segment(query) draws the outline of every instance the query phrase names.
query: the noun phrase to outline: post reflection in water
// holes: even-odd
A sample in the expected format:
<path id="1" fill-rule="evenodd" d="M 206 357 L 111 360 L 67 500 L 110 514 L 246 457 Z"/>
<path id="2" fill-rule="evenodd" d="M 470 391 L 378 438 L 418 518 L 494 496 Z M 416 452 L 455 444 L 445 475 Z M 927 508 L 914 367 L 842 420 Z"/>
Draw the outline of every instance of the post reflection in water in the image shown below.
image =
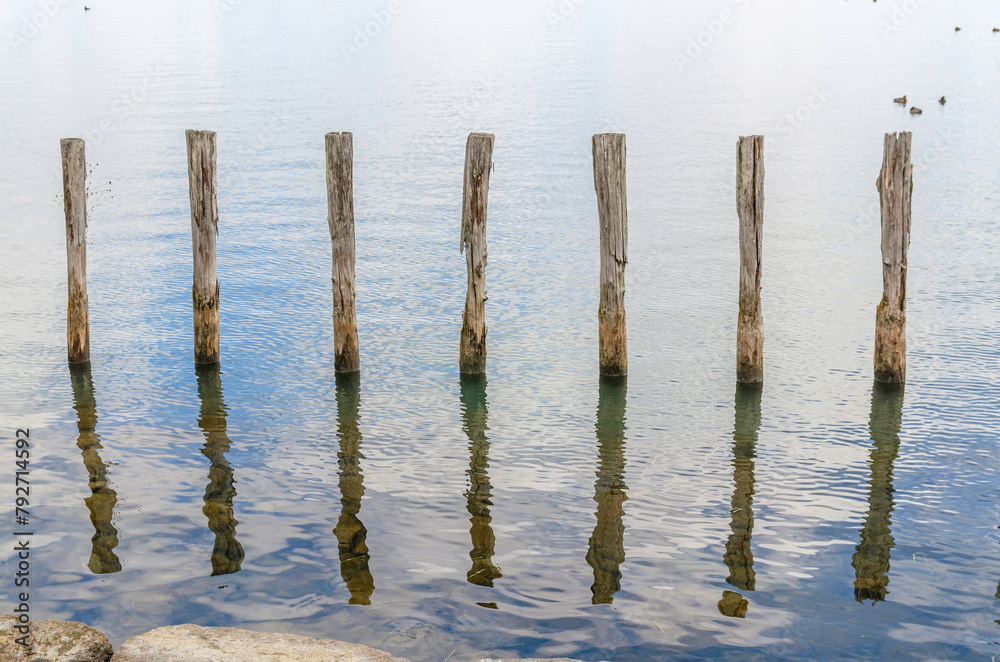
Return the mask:
<path id="1" fill-rule="evenodd" d="M 733 476 L 735 485 L 731 502 L 731 533 L 727 541 L 724 561 L 729 570 L 728 583 L 741 591 L 755 591 L 755 577 L 751 540 L 754 520 L 752 507 L 755 490 L 754 463 L 761 420 L 762 383 L 744 384 L 738 382 L 735 395 L 735 418 L 732 451 Z M 745 617 L 749 603 L 739 592 L 726 590 L 718 604 L 719 612 L 728 617 Z"/>
<path id="2" fill-rule="evenodd" d="M 868 510 L 852 562 L 855 572 L 854 592 L 856 601 L 871 600 L 875 602 L 883 601 L 888 593 L 888 575 L 891 550 L 894 544 L 890 529 L 892 512 L 894 505 L 892 480 L 893 466 L 898 454 L 904 392 L 904 384 L 887 384 L 875 381 L 873 387 L 869 427 L 873 444 L 869 463 L 871 468 L 869 484 Z"/>
<path id="3" fill-rule="evenodd" d="M 231 445 L 227 432 L 226 411 L 222 389 L 220 364 L 196 365 L 197 384 L 201 407 L 198 423 L 206 439 L 202 452 L 210 461 L 209 482 L 205 490 L 203 512 L 208 519 L 208 527 L 215 535 L 215 542 L 211 558 L 213 576 L 238 572 L 245 555 L 242 547 L 236 537 L 237 520 L 233 511 L 233 501 L 236 494 L 234 472 L 226 457 Z"/>
<path id="4" fill-rule="evenodd" d="M 619 568 L 625 558 L 624 543 L 623 504 L 627 500 L 625 478 L 625 447 L 627 378 L 600 376 L 599 399 L 595 425 L 599 450 L 594 499 L 597 503 L 596 526 L 590 539 L 587 561 L 594 571 L 594 582 L 592 586 L 592 604 L 609 604 L 613 602 L 613 596 L 620 588 L 621 573 Z"/>
<path id="5" fill-rule="evenodd" d="M 116 573 L 122 570 L 121 562 L 113 550 L 119 544 L 118 533 L 113 524 L 114 511 L 117 504 L 117 493 L 108 485 L 107 466 L 98 454 L 102 447 L 99 436 L 96 432 L 97 415 L 90 363 L 69 364 L 75 409 L 77 413 L 79 435 L 77 443 L 82 453 L 84 464 L 88 472 L 88 480 L 91 496 L 85 499 L 95 531 L 92 540 L 92 551 L 88 566 L 94 574 Z"/>
<path id="6" fill-rule="evenodd" d="M 341 513 L 333 532 L 337 538 L 341 575 L 350 593 L 349 604 L 369 605 L 374 588 L 373 578 L 369 569 L 369 550 L 366 543 L 367 529 L 358 517 L 364 492 L 363 475 L 360 462 L 364 457 L 361 451 L 362 438 L 359 426 L 360 372 L 336 374 L 336 390 L 339 449 L 338 456 L 339 474 L 339 487 L 341 494 Z"/>
<path id="7" fill-rule="evenodd" d="M 486 434 L 488 427 L 488 406 L 486 394 L 487 381 L 485 375 L 461 375 L 460 396 L 462 406 L 463 428 L 469 440 L 470 464 L 467 473 L 469 477 L 469 487 L 466 492 L 467 508 L 470 515 L 472 549 L 469 554 L 473 564 L 466 577 L 469 582 L 481 586 L 494 587 L 494 580 L 502 577 L 501 570 L 493 564 L 492 558 L 495 552 L 495 536 L 491 526 L 492 486 L 488 475 L 490 443 Z"/>

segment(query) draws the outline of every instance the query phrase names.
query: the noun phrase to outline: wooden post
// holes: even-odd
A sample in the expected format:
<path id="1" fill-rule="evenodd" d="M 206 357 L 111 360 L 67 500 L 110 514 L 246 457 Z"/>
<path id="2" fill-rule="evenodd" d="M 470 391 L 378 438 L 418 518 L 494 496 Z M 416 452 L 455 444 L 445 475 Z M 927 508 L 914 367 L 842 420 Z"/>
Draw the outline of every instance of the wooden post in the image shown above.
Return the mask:
<path id="1" fill-rule="evenodd" d="M 68 358 L 70 363 L 82 363 L 90 361 L 89 310 L 86 280 L 86 244 L 87 210 L 85 144 L 82 139 L 72 138 L 60 140 L 63 176 L 63 190 L 66 232 L 68 280 L 67 336 Z"/>
<path id="2" fill-rule="evenodd" d="M 471 133 L 467 140 L 464 176 L 462 223 L 460 251 L 465 251 L 467 260 L 467 296 L 461 335 L 460 354 L 460 374 L 481 374 L 486 372 L 486 336 L 485 311 L 486 293 L 485 270 L 487 262 L 486 227 L 489 181 L 494 135 L 485 133 Z"/>
<path id="3" fill-rule="evenodd" d="M 356 319 L 355 298 L 355 239 L 353 197 L 353 137 L 351 132 L 330 132 L 325 137 L 327 165 L 326 175 L 328 196 L 328 221 L 332 244 L 333 265 L 332 276 L 333 289 L 334 349 L 334 366 L 336 372 L 351 373 L 359 371 L 359 350 Z"/>
<path id="4" fill-rule="evenodd" d="M 737 157 L 737 210 L 739 219 L 740 263 L 739 306 L 737 336 L 737 381 L 743 383 L 754 383 L 763 381 L 763 319 L 761 307 L 761 269 L 764 192 L 764 167 L 762 159 L 763 135 L 739 137 Z"/>
<path id="5" fill-rule="evenodd" d="M 594 177 L 599 213 L 601 250 L 599 324 L 599 352 L 600 374 L 607 376 L 622 376 L 627 374 L 627 340 L 624 298 L 625 294 L 625 268 L 627 261 L 626 147 L 625 134 L 609 134 L 593 135 L 593 155 Z"/>
<path id="6" fill-rule="evenodd" d="M 195 359 L 196 364 L 209 364 L 219 362 L 219 289 L 216 264 L 216 239 L 218 231 L 218 216 L 216 196 L 216 133 L 209 131 L 188 130 L 186 134 L 189 177 L 189 188 L 194 267 L 193 274 L 193 304 Z"/>
<path id="7" fill-rule="evenodd" d="M 906 341 L 905 337 L 907 252 L 910 238 L 912 180 L 912 167 L 910 163 L 911 132 L 885 133 L 883 165 L 877 180 L 881 210 L 881 242 L 884 290 L 883 297 L 877 309 L 874 362 L 874 376 L 876 380 L 889 383 L 901 383 L 905 381 L 906 355 Z"/>

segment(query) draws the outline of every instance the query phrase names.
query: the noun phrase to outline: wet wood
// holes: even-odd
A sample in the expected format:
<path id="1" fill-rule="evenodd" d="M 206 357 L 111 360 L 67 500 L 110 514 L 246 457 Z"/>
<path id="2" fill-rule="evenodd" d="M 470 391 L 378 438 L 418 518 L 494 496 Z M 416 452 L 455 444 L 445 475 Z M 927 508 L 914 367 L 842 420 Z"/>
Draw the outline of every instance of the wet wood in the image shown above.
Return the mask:
<path id="1" fill-rule="evenodd" d="M 216 253 L 216 240 L 218 232 L 218 215 L 216 195 L 216 133 L 209 131 L 186 131 L 193 252 L 193 304 L 195 359 L 196 364 L 211 364 L 219 361 L 219 286 L 217 278 Z"/>
<path id="2" fill-rule="evenodd" d="M 628 363 L 625 306 L 625 268 L 627 261 L 626 143 L 624 134 L 598 134 L 593 136 L 593 158 L 595 189 L 597 196 L 600 230 L 601 258 L 600 264 L 599 353 L 600 374 L 608 376 L 622 376 L 627 374 Z"/>
<path id="3" fill-rule="evenodd" d="M 351 132 L 332 132 L 325 135 L 327 164 L 326 175 L 328 198 L 328 221 L 332 245 L 333 266 L 332 273 L 334 337 L 334 365 L 336 373 L 356 373 L 360 367 L 359 348 L 356 319 L 355 262 L 355 234 L 353 200 L 353 137 Z"/>
<path id="4" fill-rule="evenodd" d="M 874 376 L 877 381 L 892 383 L 905 382 L 906 356 L 906 288 L 907 254 L 910 236 L 912 180 L 912 166 L 910 162 L 911 132 L 885 134 L 883 165 L 877 180 L 881 211 L 881 242 L 884 290 L 882 299 L 877 309 L 874 362 Z"/>
<path id="5" fill-rule="evenodd" d="M 467 263 L 467 295 L 460 341 L 460 373 L 465 374 L 481 374 L 486 372 L 486 342 L 485 303 L 487 299 L 485 275 L 487 260 L 486 226 L 489 183 L 494 135 L 485 133 L 471 133 L 467 139 L 464 178 L 461 241 L 460 250 L 465 252 Z"/>
<path id="6" fill-rule="evenodd" d="M 68 359 L 70 363 L 83 363 L 90 360 L 89 311 L 86 277 L 86 246 L 87 210 L 85 144 L 82 139 L 73 138 L 60 140 L 63 177 L 63 194 L 66 230 L 68 282 L 67 333 Z"/>
<path id="7" fill-rule="evenodd" d="M 761 307 L 761 269 L 764 196 L 763 136 L 754 135 L 739 137 L 737 156 L 737 208 L 739 223 L 740 261 L 739 302 L 737 334 L 737 382 L 754 383 L 763 381 L 763 319 Z"/>

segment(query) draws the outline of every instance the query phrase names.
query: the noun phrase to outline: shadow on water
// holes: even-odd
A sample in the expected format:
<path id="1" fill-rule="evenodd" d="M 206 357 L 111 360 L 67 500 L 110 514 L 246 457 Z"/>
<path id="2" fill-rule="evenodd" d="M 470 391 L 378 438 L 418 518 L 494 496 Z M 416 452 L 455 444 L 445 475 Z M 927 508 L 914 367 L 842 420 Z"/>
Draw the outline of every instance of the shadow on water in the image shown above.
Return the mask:
<path id="1" fill-rule="evenodd" d="M 742 591 L 755 591 L 755 575 L 751 542 L 754 521 L 752 508 L 755 491 L 754 463 L 761 420 L 762 383 L 750 384 L 737 383 L 735 397 L 735 418 L 732 451 L 733 478 L 735 484 L 731 504 L 731 533 L 727 541 L 724 561 L 730 571 L 726 582 Z M 744 618 L 748 609 L 748 602 L 739 592 L 726 590 L 718 604 L 718 609 L 724 616 Z"/>
<path id="2" fill-rule="evenodd" d="M 625 558 L 624 543 L 623 504 L 627 500 L 625 478 L 625 446 L 627 378 L 602 376 L 600 380 L 598 405 L 595 425 L 599 455 L 594 499 L 597 503 L 596 525 L 589 542 L 587 561 L 594 571 L 594 582 L 591 588 L 593 604 L 609 604 L 613 602 L 613 596 L 620 588 L 621 573 L 619 568 Z"/>
<path id="3" fill-rule="evenodd" d="M 336 393 L 339 447 L 338 457 L 339 473 L 339 489 L 341 493 L 341 513 L 333 532 L 337 539 L 341 575 L 350 593 L 349 604 L 369 605 L 374 588 L 374 582 L 369 568 L 370 554 L 366 543 L 367 531 L 358 516 L 364 492 L 364 478 L 361 468 L 361 461 L 364 457 L 361 451 L 362 438 L 359 426 L 360 373 L 336 373 Z"/>
<path id="4" fill-rule="evenodd" d="M 855 572 L 854 592 L 856 601 L 872 600 L 873 604 L 886 599 L 891 550 L 894 544 L 890 528 L 894 504 L 892 478 L 894 462 L 898 455 L 904 393 L 904 386 L 900 384 L 887 384 L 876 381 L 873 385 L 869 428 L 873 444 L 869 462 L 871 469 L 869 484 L 868 510 L 852 562 Z"/>
<path id="5" fill-rule="evenodd" d="M 122 570 L 121 562 L 113 550 L 119 544 L 118 533 L 112 522 L 117 501 L 117 493 L 108 485 L 107 466 L 98 454 L 102 447 L 99 436 L 96 432 L 96 400 L 92 382 L 91 363 L 69 364 L 75 409 L 78 416 L 79 437 L 77 443 L 82 453 L 84 464 L 88 472 L 88 480 L 91 496 L 85 499 L 95 531 L 92 541 L 92 553 L 87 567 L 95 574 L 115 573 Z"/>
<path id="6" fill-rule="evenodd" d="M 473 565 L 466 576 L 469 583 L 493 588 L 495 579 L 502 578 L 501 570 L 493 564 L 492 558 L 495 552 L 495 536 L 491 526 L 492 487 L 488 473 L 490 443 L 486 434 L 488 427 L 488 406 L 486 392 L 487 380 L 485 375 L 461 375 L 460 396 L 462 407 L 463 428 L 469 440 L 470 463 L 468 472 L 469 487 L 466 493 L 468 511 L 470 515 L 472 549 L 469 554 Z"/>
<path id="7" fill-rule="evenodd" d="M 205 491 L 203 512 L 208 519 L 209 529 L 216 535 L 211 559 L 213 576 L 239 572 L 245 553 L 236 536 L 237 521 L 233 512 L 233 501 L 236 494 L 234 472 L 226 457 L 231 445 L 227 432 L 226 408 L 223 396 L 220 365 L 216 363 L 208 365 L 196 365 L 197 384 L 201 407 L 198 423 L 205 437 L 205 443 L 201 452 L 210 460 L 209 481 Z"/>

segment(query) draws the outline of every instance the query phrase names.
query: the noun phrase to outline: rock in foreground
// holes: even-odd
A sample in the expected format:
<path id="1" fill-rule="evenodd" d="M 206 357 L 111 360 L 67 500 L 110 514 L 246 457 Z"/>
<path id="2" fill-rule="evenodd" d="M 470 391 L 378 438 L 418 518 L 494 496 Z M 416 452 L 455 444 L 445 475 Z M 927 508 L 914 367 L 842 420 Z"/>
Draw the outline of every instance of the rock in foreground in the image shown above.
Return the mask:
<path id="1" fill-rule="evenodd" d="M 0 615 L 0 662 L 106 662 L 111 659 L 113 650 L 110 642 L 104 634 L 84 624 L 76 622 L 50 621 L 33 622 L 30 627 L 30 633 L 28 641 L 31 646 L 27 649 L 14 641 L 22 635 L 13 629 L 18 622 L 16 617 L 9 615 Z"/>
<path id="2" fill-rule="evenodd" d="M 257 632 L 225 627 L 211 628 L 189 624 L 159 628 L 131 638 L 121 645 L 111 662 L 406 662 L 408 661 L 369 647 L 330 640 L 316 639 L 292 634 Z"/>

